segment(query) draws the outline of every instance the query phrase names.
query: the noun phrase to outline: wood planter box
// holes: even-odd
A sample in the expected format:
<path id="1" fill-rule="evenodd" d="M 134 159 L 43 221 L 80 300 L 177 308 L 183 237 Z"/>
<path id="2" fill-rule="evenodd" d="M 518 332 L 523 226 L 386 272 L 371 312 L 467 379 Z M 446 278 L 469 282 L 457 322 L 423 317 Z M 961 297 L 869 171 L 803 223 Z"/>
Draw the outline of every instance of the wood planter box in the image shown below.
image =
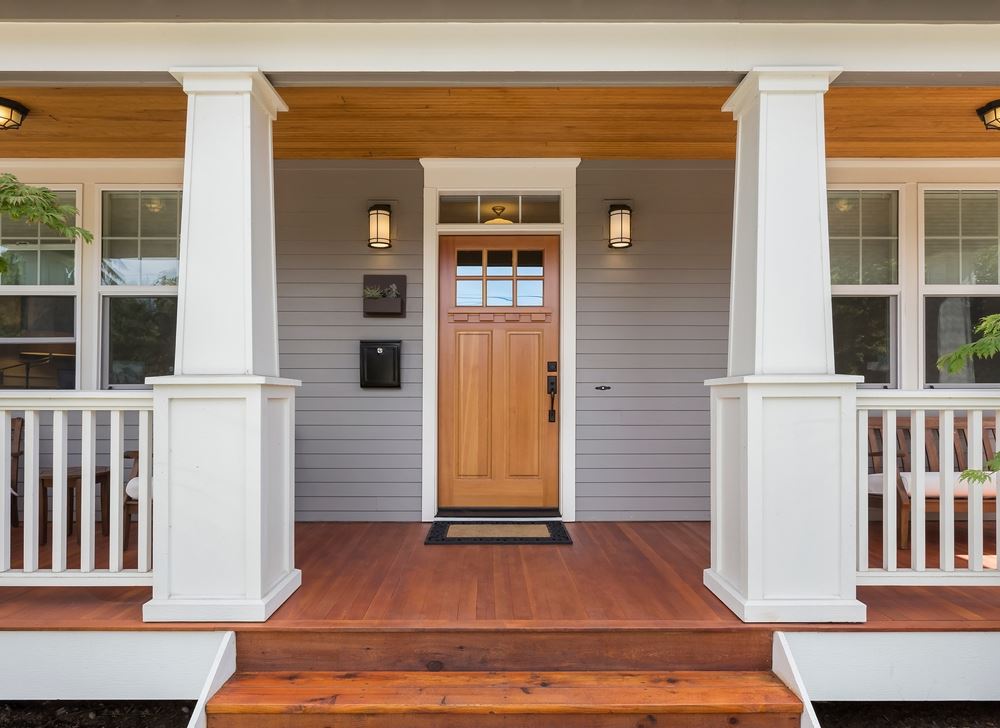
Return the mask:
<path id="1" fill-rule="evenodd" d="M 403 312 L 403 300 L 400 296 L 396 298 L 367 298 L 363 299 L 363 312 L 367 315 L 371 314 L 378 315 L 401 315 Z"/>

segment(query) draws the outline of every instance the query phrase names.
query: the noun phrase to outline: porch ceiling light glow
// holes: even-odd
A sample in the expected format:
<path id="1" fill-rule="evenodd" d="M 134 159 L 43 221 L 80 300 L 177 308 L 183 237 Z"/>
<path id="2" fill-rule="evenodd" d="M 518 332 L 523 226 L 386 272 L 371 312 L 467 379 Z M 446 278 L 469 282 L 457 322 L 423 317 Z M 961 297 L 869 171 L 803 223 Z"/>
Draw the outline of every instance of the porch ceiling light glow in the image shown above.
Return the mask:
<path id="1" fill-rule="evenodd" d="M 18 102 L 5 98 L 0 98 L 0 129 L 18 129 L 29 112 L 28 108 Z"/>
<path id="2" fill-rule="evenodd" d="M 996 130 L 1000 131 L 1000 99 L 990 102 L 977 110 L 977 114 L 981 119 L 988 130 Z"/>
<path id="3" fill-rule="evenodd" d="M 493 219 L 488 220 L 483 224 L 513 224 L 513 221 L 506 219 L 502 217 L 506 207 L 502 205 L 495 205 L 491 207 L 491 209 L 495 216 Z"/>
<path id="4" fill-rule="evenodd" d="M 368 246 L 375 249 L 384 249 L 391 248 L 390 234 L 391 206 L 387 204 L 375 204 L 370 207 L 368 211 L 369 219 L 369 233 Z"/>
<path id="5" fill-rule="evenodd" d="M 612 204 L 609 208 L 609 248 L 620 249 L 628 248 L 632 246 L 631 235 L 631 215 L 632 211 L 629 205 L 622 204 Z"/>

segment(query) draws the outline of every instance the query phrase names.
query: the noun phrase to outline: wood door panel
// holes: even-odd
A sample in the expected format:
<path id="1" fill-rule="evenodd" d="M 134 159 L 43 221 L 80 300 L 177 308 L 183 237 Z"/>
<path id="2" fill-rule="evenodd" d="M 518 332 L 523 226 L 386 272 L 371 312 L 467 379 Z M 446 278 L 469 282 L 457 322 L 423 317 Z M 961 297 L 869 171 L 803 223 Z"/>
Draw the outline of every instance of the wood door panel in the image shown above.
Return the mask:
<path id="1" fill-rule="evenodd" d="M 557 236 L 487 235 L 479 236 L 442 236 L 440 245 L 438 483 L 440 507 L 549 508 L 558 507 L 558 421 L 548 421 L 549 400 L 546 390 L 548 375 L 559 377 L 559 372 L 547 372 L 547 362 L 558 362 L 559 338 L 559 241 Z M 543 275 L 518 274 L 516 266 L 506 274 L 482 274 L 492 280 L 543 279 L 543 306 L 529 306 L 512 299 L 504 305 L 456 305 L 457 253 L 462 250 L 491 251 L 543 251 Z M 467 281 L 477 276 L 461 276 Z"/>
<path id="2" fill-rule="evenodd" d="M 457 387 L 456 406 L 452 415 L 459 424 L 455 432 L 456 436 L 457 474 L 462 477 L 489 477 L 491 473 L 492 448 L 491 427 L 492 419 L 491 380 L 493 352 L 492 331 L 462 331 L 456 333 L 456 356 Z"/>
<path id="3" fill-rule="evenodd" d="M 537 373 L 545 371 L 545 363 L 543 355 L 543 331 L 505 331 L 507 360 L 506 366 L 507 416 L 506 430 L 508 438 L 505 452 L 508 475 L 514 477 L 541 477 L 540 456 L 540 423 L 538 414 L 543 408 L 544 377 L 539 377 Z"/>

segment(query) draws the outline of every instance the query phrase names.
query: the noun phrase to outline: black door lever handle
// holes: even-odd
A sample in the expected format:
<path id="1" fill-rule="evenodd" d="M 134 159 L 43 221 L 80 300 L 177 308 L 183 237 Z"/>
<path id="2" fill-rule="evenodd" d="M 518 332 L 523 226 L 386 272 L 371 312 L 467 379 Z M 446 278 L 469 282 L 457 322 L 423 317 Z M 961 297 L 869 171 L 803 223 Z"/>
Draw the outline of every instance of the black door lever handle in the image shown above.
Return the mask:
<path id="1" fill-rule="evenodd" d="M 556 422 L 555 399 L 557 392 L 557 376 L 547 376 L 547 393 L 550 397 L 548 416 L 548 422 Z"/>

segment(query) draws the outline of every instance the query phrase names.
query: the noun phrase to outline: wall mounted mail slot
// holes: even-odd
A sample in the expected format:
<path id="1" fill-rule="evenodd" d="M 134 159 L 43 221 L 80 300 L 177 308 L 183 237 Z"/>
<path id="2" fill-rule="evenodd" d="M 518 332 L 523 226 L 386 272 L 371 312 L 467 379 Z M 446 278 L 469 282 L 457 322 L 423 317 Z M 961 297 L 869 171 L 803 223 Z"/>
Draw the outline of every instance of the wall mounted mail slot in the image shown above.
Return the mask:
<path id="1" fill-rule="evenodd" d="M 360 387 L 365 388 L 401 388 L 400 370 L 401 350 L 401 341 L 360 341 Z"/>

